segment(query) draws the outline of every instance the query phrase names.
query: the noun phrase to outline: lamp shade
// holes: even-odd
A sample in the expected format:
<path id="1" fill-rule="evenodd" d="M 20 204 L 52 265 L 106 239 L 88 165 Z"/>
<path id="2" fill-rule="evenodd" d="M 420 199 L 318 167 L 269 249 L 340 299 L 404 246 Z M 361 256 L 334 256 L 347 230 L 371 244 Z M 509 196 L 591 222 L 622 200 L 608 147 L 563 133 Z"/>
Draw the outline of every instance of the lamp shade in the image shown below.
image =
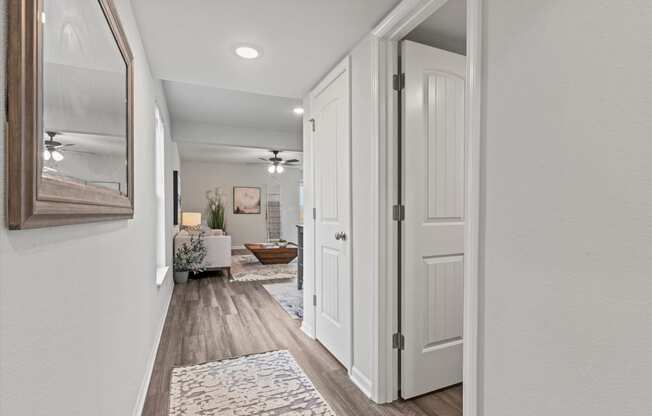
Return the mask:
<path id="1" fill-rule="evenodd" d="M 201 213 L 199 212 L 183 212 L 182 215 L 182 225 L 188 227 L 196 227 L 200 225 L 201 225 Z"/>

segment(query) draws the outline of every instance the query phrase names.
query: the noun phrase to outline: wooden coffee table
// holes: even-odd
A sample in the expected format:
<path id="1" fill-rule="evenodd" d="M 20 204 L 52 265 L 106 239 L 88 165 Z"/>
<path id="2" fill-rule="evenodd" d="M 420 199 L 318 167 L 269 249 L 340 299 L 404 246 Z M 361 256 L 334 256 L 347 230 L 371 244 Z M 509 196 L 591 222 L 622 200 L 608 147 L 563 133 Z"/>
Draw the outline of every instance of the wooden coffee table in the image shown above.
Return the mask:
<path id="1" fill-rule="evenodd" d="M 255 255 L 255 257 L 263 264 L 287 264 L 296 258 L 298 253 L 297 246 L 291 243 L 290 243 L 285 247 L 280 247 L 271 245 L 256 243 L 248 243 L 244 246 Z"/>

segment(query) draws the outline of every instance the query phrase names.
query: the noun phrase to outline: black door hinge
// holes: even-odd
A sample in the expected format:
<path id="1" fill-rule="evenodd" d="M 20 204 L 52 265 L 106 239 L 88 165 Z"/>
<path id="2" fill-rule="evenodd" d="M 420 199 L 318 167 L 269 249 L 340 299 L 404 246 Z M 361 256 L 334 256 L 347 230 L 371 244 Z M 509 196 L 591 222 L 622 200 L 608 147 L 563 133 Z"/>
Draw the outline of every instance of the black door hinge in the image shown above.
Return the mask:
<path id="1" fill-rule="evenodd" d="M 394 221 L 404 221 L 405 219 L 405 209 L 404 205 L 394 205 L 393 208 L 393 212 L 392 216 Z"/>
<path id="2" fill-rule="evenodd" d="M 313 296 L 313 306 L 316 306 L 317 304 L 317 296 L 315 293 Z"/>
<path id="3" fill-rule="evenodd" d="M 395 91 L 399 91 L 399 92 L 403 90 L 405 86 L 405 75 L 406 74 L 402 73 L 400 75 L 398 74 L 393 75 L 393 88 Z"/>
<path id="4" fill-rule="evenodd" d="M 309 119 L 309 121 L 311 124 L 312 133 L 313 132 L 317 131 L 316 130 L 316 122 L 314 118 L 310 118 L 312 119 Z"/>
<path id="5" fill-rule="evenodd" d="M 392 345 L 393 349 L 404 350 L 405 346 L 405 339 L 403 334 L 399 333 L 394 333 L 392 337 Z"/>

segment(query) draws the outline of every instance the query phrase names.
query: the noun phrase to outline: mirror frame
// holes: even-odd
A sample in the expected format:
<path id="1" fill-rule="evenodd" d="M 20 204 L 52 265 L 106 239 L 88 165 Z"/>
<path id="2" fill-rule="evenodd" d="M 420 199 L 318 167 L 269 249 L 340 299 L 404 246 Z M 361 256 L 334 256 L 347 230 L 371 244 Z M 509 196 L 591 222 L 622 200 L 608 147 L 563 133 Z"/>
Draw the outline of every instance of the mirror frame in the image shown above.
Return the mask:
<path id="1" fill-rule="evenodd" d="M 127 195 L 119 195 L 113 191 L 96 186 L 80 184 L 76 182 L 42 177 L 43 105 L 43 54 L 41 41 L 43 34 L 43 27 L 40 18 L 44 0 L 8 0 L 7 102 L 6 162 L 7 186 L 7 220 L 9 229 L 23 229 L 112 220 L 131 219 L 134 214 L 134 75 L 133 56 L 112 0 L 97 0 L 103 11 L 118 47 L 126 64 L 127 114 Z"/>

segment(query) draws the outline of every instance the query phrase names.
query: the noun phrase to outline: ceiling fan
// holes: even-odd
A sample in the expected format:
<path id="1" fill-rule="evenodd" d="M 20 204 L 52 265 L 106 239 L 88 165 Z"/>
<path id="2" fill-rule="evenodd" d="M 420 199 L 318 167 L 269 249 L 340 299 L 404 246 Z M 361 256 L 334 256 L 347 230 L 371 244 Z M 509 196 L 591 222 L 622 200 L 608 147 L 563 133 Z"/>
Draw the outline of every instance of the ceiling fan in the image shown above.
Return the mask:
<path id="1" fill-rule="evenodd" d="M 45 139 L 44 144 L 43 158 L 46 162 L 52 159 L 57 162 L 58 162 L 64 159 L 63 151 L 65 147 L 73 146 L 75 144 L 64 144 L 54 139 L 60 133 L 52 131 L 46 131 L 48 138 Z"/>
<path id="2" fill-rule="evenodd" d="M 268 172 L 271 173 L 282 173 L 284 170 L 284 166 L 292 166 L 300 161 L 297 159 L 291 159 L 285 160 L 278 155 L 282 151 L 275 150 L 271 150 L 273 157 L 269 158 L 258 158 L 269 163 Z"/>

